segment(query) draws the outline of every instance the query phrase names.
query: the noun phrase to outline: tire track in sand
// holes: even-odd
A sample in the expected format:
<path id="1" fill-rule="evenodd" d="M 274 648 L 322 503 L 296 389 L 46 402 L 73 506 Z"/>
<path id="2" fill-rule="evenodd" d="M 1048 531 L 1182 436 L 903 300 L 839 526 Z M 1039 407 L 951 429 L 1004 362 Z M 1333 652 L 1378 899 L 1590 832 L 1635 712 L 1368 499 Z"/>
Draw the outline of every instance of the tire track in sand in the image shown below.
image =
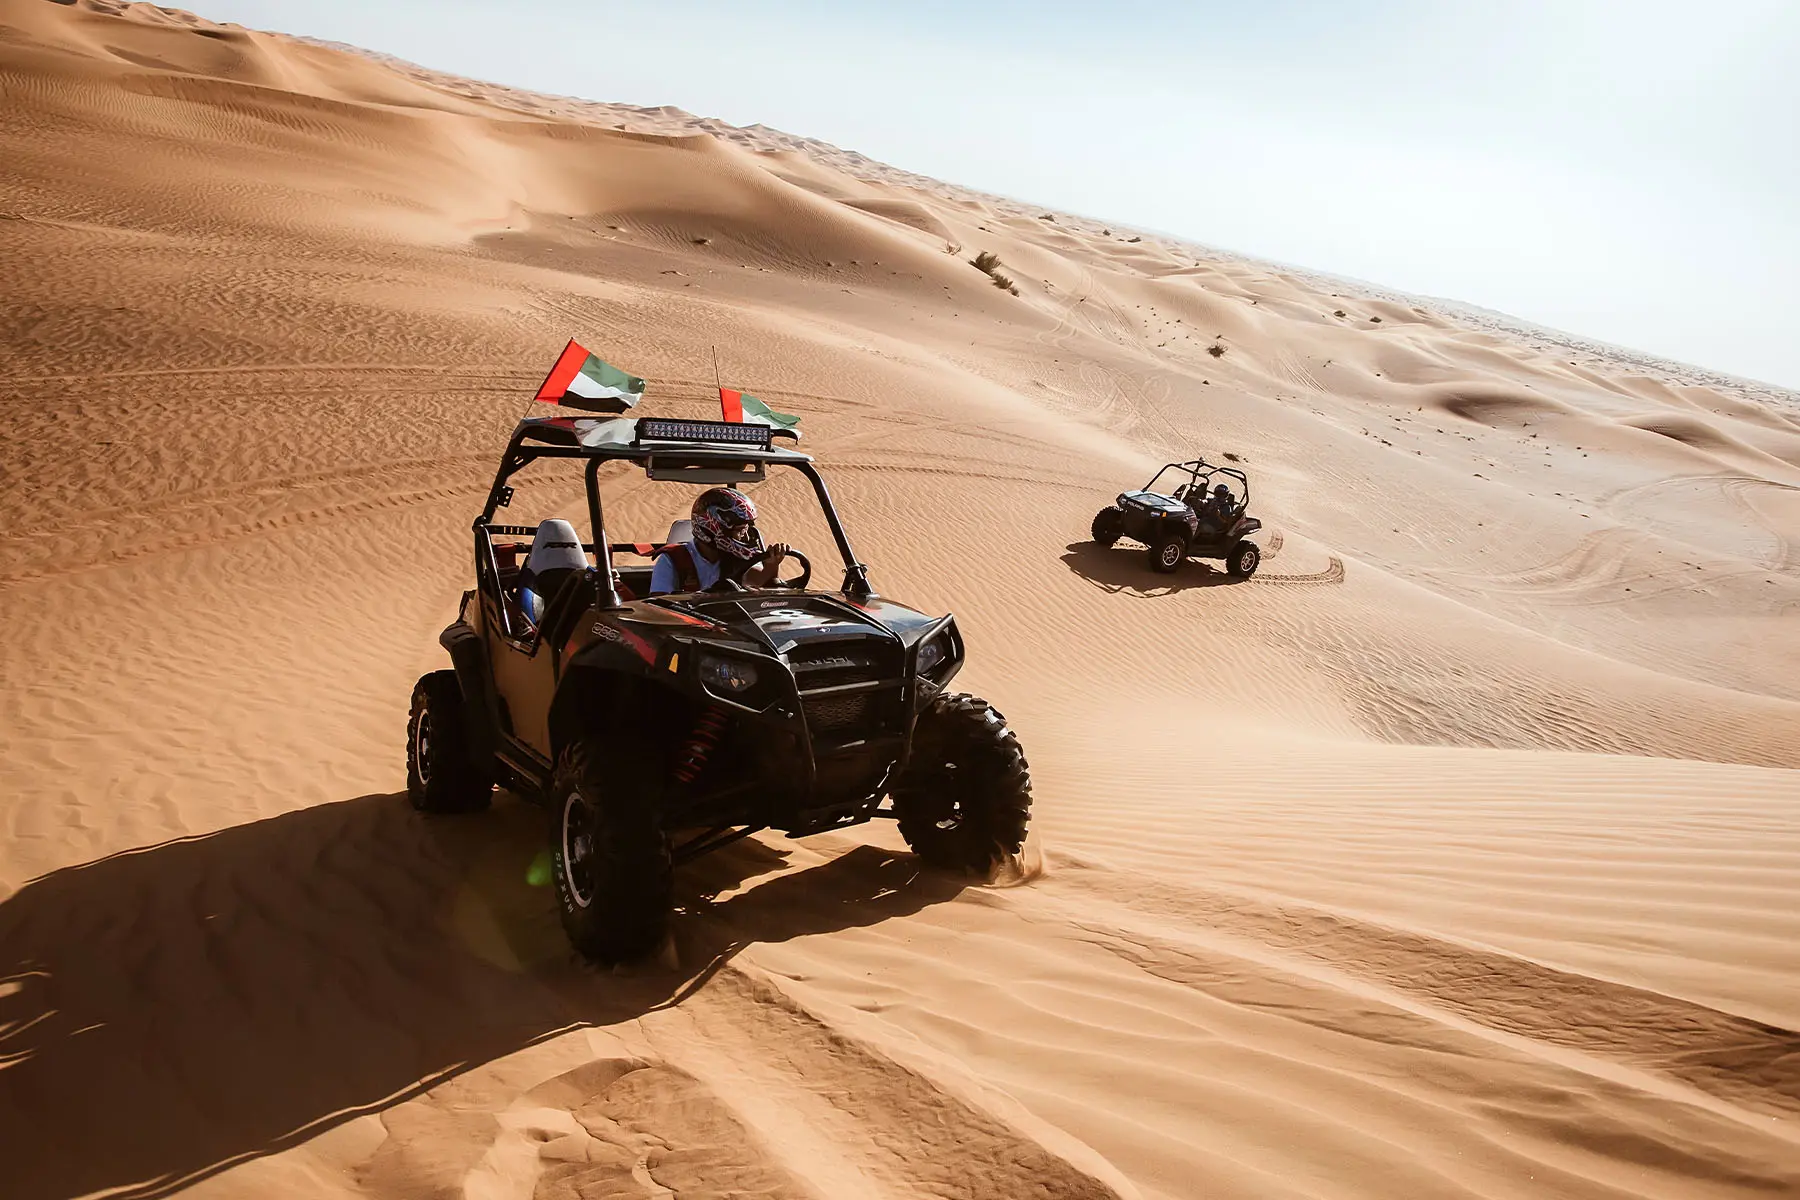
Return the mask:
<path id="1" fill-rule="evenodd" d="M 1249 582 L 1280 586 L 1327 586 L 1342 584 L 1347 576 L 1343 560 L 1337 555 L 1329 555 L 1327 566 L 1322 571 L 1300 574 L 1267 574 L 1259 571 Z"/>

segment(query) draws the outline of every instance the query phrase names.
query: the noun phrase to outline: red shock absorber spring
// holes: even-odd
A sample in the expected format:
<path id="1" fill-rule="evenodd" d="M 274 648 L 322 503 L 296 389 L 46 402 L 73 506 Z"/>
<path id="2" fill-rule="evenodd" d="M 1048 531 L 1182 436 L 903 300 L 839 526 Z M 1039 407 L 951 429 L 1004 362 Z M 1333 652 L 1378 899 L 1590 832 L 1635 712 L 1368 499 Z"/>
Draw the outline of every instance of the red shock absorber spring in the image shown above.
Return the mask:
<path id="1" fill-rule="evenodd" d="M 711 705 L 701 715 L 678 757 L 674 773 L 676 780 L 685 786 L 699 777 L 720 739 L 727 719 L 724 709 L 717 705 Z"/>

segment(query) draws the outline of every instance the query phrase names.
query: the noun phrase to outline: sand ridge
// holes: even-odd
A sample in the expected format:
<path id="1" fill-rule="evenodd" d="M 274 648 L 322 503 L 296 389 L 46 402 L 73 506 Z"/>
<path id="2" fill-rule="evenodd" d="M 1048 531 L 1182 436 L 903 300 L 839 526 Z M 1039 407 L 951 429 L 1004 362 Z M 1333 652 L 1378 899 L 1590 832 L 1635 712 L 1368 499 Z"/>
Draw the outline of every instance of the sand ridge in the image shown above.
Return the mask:
<path id="1" fill-rule="evenodd" d="M 0 513 L 0 764 L 0 1150 L 9 1196 L 1245 1196 L 1765 1196 L 1800 1190 L 1800 884 L 1800 405 L 1792 395 L 1420 299 L 957 188 L 807 138 L 658 110 L 539 96 L 145 4 L 0 0 Z M 605 974 L 574 962 L 528 867 L 543 817 L 512 796 L 471 820 L 420 820 L 400 792 L 406 697 L 467 581 L 467 524 L 528 393 L 571 334 L 648 379 L 657 411 L 707 415 L 713 366 L 803 424 L 879 589 L 960 620 L 972 650 L 964 680 L 1018 728 L 1038 785 L 1031 871 L 1005 888 L 919 872 L 891 828 L 738 844 L 683 875 L 676 940 L 662 961 Z M 1241 585 L 1198 563 L 1171 579 L 1087 540 L 1092 512 L 1170 457 L 1236 459 L 1268 530 L 1264 571 Z M 622 476 L 608 483 L 608 514 L 649 537 L 672 517 L 667 491 Z M 771 479 L 757 501 L 796 545 L 828 544 L 801 488 Z M 519 482 L 520 515 L 573 512 L 580 482 L 554 472 Z M 1017 296 L 967 262 L 993 251 Z"/>

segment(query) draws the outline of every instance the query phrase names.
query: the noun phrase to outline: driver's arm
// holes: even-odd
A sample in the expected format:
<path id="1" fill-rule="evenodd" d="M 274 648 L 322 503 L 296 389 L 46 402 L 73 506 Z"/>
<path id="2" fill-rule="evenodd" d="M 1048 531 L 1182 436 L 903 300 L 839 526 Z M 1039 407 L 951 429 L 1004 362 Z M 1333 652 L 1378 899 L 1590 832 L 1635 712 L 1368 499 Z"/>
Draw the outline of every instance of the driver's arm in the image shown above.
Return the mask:
<path id="1" fill-rule="evenodd" d="M 767 588 L 775 583 L 780 569 L 784 562 L 790 547 L 784 543 L 776 543 L 769 546 L 764 560 L 746 570 L 743 579 L 744 586 L 749 589 Z"/>

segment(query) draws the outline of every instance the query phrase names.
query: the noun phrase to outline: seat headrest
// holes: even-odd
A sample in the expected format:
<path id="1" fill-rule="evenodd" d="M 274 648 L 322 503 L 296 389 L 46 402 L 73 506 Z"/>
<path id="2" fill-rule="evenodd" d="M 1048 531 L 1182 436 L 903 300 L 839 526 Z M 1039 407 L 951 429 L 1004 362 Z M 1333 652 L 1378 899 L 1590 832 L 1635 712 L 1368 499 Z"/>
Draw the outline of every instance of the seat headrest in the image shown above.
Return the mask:
<path id="1" fill-rule="evenodd" d="M 692 539 L 692 519 L 683 519 L 672 522 L 665 544 L 674 544 L 686 542 Z"/>
<path id="2" fill-rule="evenodd" d="M 541 522 L 536 533 L 524 569 L 535 576 L 558 568 L 585 569 L 589 564 L 581 545 L 579 534 L 570 522 L 560 519 L 550 519 Z"/>

